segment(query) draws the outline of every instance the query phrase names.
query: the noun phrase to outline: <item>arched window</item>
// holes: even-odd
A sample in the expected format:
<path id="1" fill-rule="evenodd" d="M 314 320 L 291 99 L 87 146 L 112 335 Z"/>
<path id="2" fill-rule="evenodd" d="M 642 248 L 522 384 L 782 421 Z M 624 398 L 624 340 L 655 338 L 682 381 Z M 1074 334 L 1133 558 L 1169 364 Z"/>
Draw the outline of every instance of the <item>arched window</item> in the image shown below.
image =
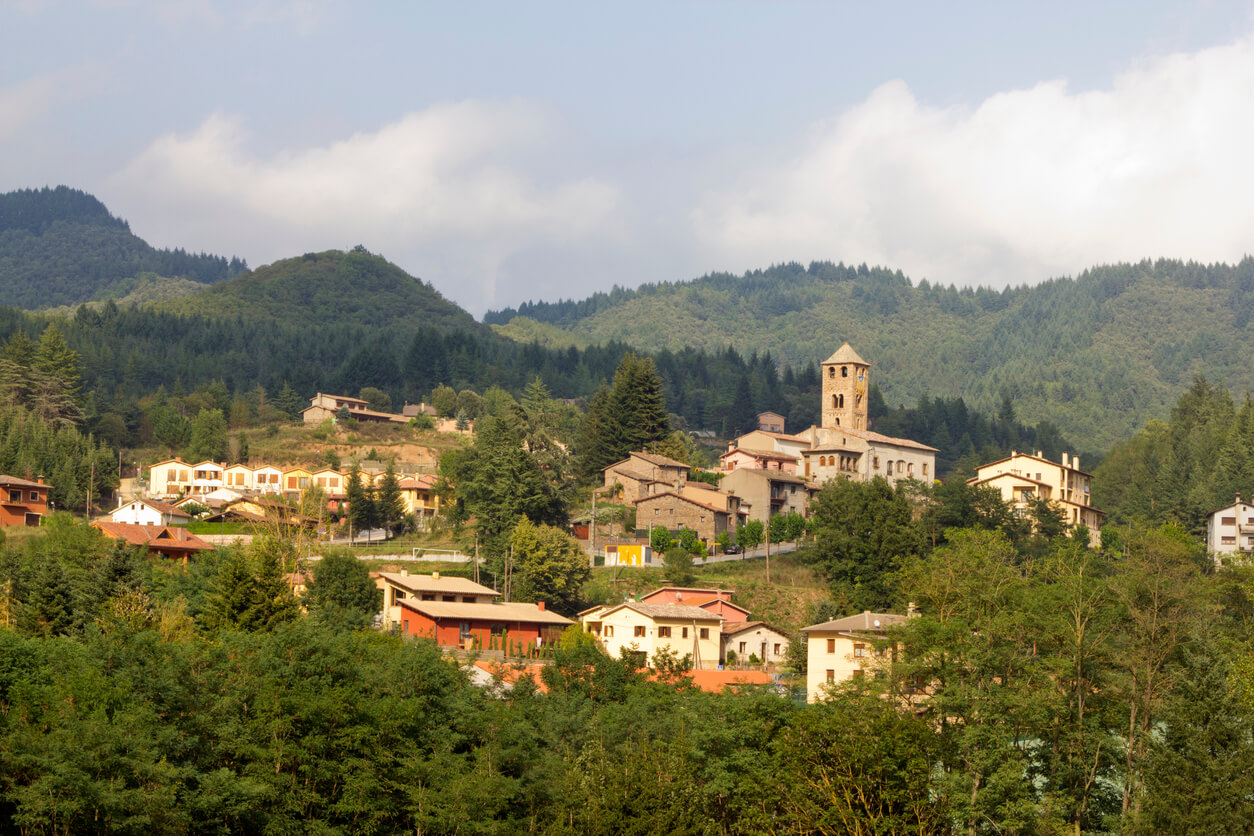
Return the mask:
<path id="1" fill-rule="evenodd" d="M 844 399 L 843 394 L 838 394 L 836 397 L 836 408 L 844 408 Z"/>
<path id="2" fill-rule="evenodd" d="M 836 426 L 840 426 L 840 418 L 836 418 L 835 421 Z"/>
<path id="3" fill-rule="evenodd" d="M 846 366 L 842 366 L 841 371 L 842 377 L 848 377 L 848 367 Z"/>
<path id="4" fill-rule="evenodd" d="M 835 393 L 832 397 L 832 408 L 839 408 L 838 397 Z"/>
<path id="5" fill-rule="evenodd" d="M 832 367 L 828 367 L 829 377 L 830 378 L 834 378 L 835 376 L 835 369 L 833 365 Z"/>

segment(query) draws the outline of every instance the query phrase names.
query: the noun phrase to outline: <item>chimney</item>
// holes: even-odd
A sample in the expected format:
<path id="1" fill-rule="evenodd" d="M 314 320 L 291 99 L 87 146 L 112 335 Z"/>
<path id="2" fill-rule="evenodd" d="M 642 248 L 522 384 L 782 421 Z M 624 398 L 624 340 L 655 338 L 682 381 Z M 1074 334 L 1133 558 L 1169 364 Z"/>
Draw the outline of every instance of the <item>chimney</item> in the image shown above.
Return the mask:
<path id="1" fill-rule="evenodd" d="M 1072 460 L 1072 464 L 1071 465 L 1073 469 L 1078 470 L 1080 469 L 1080 461 L 1078 456 L 1073 455 Z"/>
<path id="2" fill-rule="evenodd" d="M 403 568 L 402 567 L 399 574 L 403 577 L 407 577 L 408 575 L 408 570 Z"/>
<path id="3" fill-rule="evenodd" d="M 45 484 L 43 475 L 38 475 L 40 476 L 37 476 L 36 480 L 39 485 L 43 485 Z"/>
<path id="4" fill-rule="evenodd" d="M 910 618 L 918 617 L 920 613 L 915 602 L 911 601 L 907 603 L 907 617 Z"/>
<path id="5" fill-rule="evenodd" d="M 1065 468 L 1069 467 L 1069 454 L 1065 450 L 1062 454 L 1062 466 Z"/>
<path id="6" fill-rule="evenodd" d="M 546 606 L 544 601 L 538 601 L 537 604 L 538 610 L 542 612 L 546 610 Z"/>
<path id="7" fill-rule="evenodd" d="M 1039 458 L 1044 458 L 1043 455 L 1043 451 L 1037 449 L 1036 453 L 1036 457 Z"/>
<path id="8" fill-rule="evenodd" d="M 440 576 L 439 571 L 433 571 L 432 574 L 432 579 L 435 580 L 439 580 Z"/>

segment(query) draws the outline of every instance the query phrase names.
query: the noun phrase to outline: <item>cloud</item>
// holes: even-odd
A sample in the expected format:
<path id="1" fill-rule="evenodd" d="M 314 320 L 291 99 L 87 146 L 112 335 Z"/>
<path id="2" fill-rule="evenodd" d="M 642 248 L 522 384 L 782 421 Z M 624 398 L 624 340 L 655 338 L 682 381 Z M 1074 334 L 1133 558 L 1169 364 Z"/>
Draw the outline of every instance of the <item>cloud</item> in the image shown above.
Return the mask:
<path id="1" fill-rule="evenodd" d="M 465 102 L 438 106 L 410 114 L 374 132 L 363 132 L 323 146 L 291 149 L 263 159 L 248 152 L 248 135 L 239 119 L 214 114 L 192 133 L 162 135 L 110 181 L 105 193 L 138 232 L 162 243 L 246 255 L 255 263 L 331 247 L 348 247 L 360 242 L 430 280 L 473 309 L 482 309 L 494 299 L 499 269 L 517 250 L 537 244 L 560 244 L 616 234 L 612 220 L 619 190 L 595 179 L 572 177 L 551 184 L 528 174 L 551 149 L 554 137 L 543 112 L 526 103 Z"/>
<path id="2" fill-rule="evenodd" d="M 73 66 L 50 72 L 29 77 L 10 85 L 0 88 L 0 142 L 8 139 L 27 129 L 67 103 L 78 99 L 98 85 L 92 78 L 91 68 L 84 66 Z"/>
<path id="3" fill-rule="evenodd" d="M 1062 80 L 997 94 L 973 107 L 933 107 L 920 103 L 903 81 L 887 82 L 837 119 L 817 125 L 772 164 L 745 171 L 729 186 L 710 192 L 688 216 L 698 248 L 711 261 L 746 268 L 784 260 L 830 259 L 897 266 L 913 277 L 963 285 L 1033 283 L 1049 276 L 1074 273 L 1092 264 L 1159 256 L 1235 261 L 1252 248 L 1246 196 L 1254 191 L 1254 160 L 1248 140 L 1254 129 L 1254 40 L 1248 37 L 1233 44 L 1146 61 L 1116 77 L 1108 89 L 1073 93 Z"/>

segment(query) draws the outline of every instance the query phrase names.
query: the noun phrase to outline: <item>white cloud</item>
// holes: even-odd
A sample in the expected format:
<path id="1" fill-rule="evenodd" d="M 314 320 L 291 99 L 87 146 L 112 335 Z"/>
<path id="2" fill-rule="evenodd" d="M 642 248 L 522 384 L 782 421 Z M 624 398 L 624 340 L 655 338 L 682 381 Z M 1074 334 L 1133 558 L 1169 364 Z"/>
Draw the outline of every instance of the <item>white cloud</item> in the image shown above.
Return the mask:
<path id="1" fill-rule="evenodd" d="M 0 141 L 11 138 L 54 111 L 66 102 L 75 99 L 84 92 L 85 73 L 82 67 L 72 67 L 30 77 L 4 87 L 0 87 Z"/>
<path id="2" fill-rule="evenodd" d="M 1118 76 L 1107 90 L 1072 92 L 1060 80 L 992 96 L 974 108 L 936 108 L 919 103 L 902 81 L 886 83 L 838 119 L 816 126 L 785 160 L 752 171 L 706 198 L 689 217 L 703 256 L 716 263 L 750 267 L 785 260 L 830 259 L 898 266 L 914 278 L 960 284 L 1032 283 L 1051 275 L 1071 274 L 1097 263 L 1160 256 L 1232 261 L 1254 248 L 1246 197 L 1254 191 L 1254 155 L 1248 150 L 1254 129 L 1254 41 L 1249 37 L 1233 44 L 1149 61 Z"/>
<path id="3" fill-rule="evenodd" d="M 531 155 L 547 153 L 551 135 L 544 115 L 528 103 L 464 102 L 417 111 L 372 133 L 359 133 L 325 146 L 291 149 L 264 159 L 249 153 L 246 132 L 239 120 L 214 114 L 190 135 L 163 135 L 109 181 L 106 202 L 131 221 L 134 230 L 155 242 L 244 255 L 256 264 L 305 252 L 361 243 L 433 282 L 474 310 L 491 303 L 501 265 L 521 248 L 538 243 L 556 244 L 615 234 L 611 217 L 619 195 L 614 187 L 595 180 L 573 177 L 551 185 L 527 174 Z"/>

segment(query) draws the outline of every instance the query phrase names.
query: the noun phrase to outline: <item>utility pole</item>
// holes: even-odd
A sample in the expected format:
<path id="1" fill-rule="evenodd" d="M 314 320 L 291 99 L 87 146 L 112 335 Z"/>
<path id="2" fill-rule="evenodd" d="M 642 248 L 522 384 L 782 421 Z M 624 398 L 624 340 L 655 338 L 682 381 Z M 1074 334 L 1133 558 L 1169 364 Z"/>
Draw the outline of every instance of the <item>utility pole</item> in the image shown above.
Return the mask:
<path id="1" fill-rule="evenodd" d="M 86 519 L 90 522 L 92 495 L 94 488 L 94 457 L 92 457 L 89 481 L 89 486 L 87 494 L 86 513 Z"/>
<path id="2" fill-rule="evenodd" d="M 770 577 L 770 530 L 769 517 L 765 529 L 765 543 L 766 551 L 765 555 L 766 565 L 766 582 L 769 586 L 771 582 Z"/>

